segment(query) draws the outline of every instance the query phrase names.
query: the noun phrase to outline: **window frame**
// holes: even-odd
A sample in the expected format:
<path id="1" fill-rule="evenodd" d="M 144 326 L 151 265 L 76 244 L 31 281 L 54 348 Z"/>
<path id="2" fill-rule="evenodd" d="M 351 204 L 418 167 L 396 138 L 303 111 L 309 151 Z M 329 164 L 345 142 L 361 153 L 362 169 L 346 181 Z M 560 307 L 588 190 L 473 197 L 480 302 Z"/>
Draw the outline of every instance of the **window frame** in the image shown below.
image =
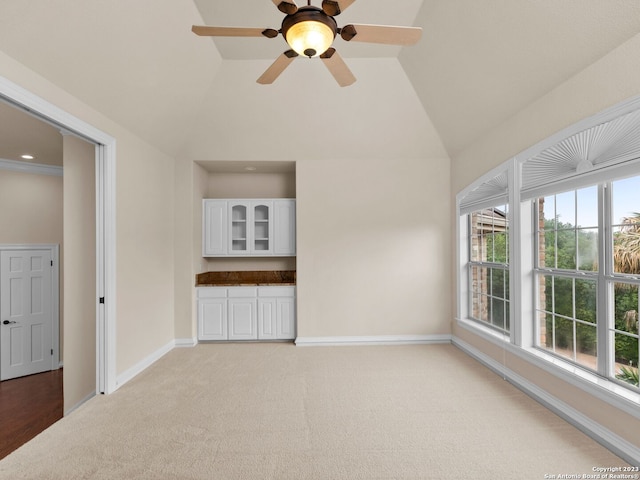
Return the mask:
<path id="1" fill-rule="evenodd" d="M 573 135 L 615 120 L 632 112 L 637 121 L 640 104 L 640 95 L 566 128 L 505 162 L 479 178 L 456 195 L 456 227 L 457 247 L 456 251 L 457 325 L 499 346 L 510 353 L 516 355 L 628 413 L 640 419 L 640 393 L 637 388 L 629 389 L 629 385 L 617 380 L 599 364 L 596 373 L 534 347 L 537 338 L 535 308 L 537 295 L 533 272 L 535 264 L 533 234 L 536 230 L 532 199 L 549 194 L 601 183 L 609 185 L 612 180 L 628 176 L 640 176 L 640 143 L 634 146 L 634 153 L 627 152 L 613 163 L 589 167 L 581 162 L 574 174 L 558 177 L 547 183 L 536 184 L 530 181 L 522 188 L 523 163 Z M 475 207 L 496 204 L 495 198 L 478 196 L 477 192 L 493 178 L 507 171 L 508 181 L 506 196 L 509 200 L 511 258 L 509 263 L 511 322 L 511 335 L 501 334 L 470 318 L 468 301 L 470 289 L 467 267 L 469 261 L 467 215 Z M 599 311 L 611 303 L 607 289 L 608 284 L 618 279 L 616 275 L 607 278 L 601 267 L 597 300 Z M 599 328 L 598 346 L 608 344 L 609 328 Z M 598 361 L 610 364 L 611 351 L 598 354 Z M 606 252 L 601 247 L 599 265 L 603 265 Z M 610 188 L 604 187 L 603 195 L 609 194 Z M 599 318 L 608 318 L 606 314 L 598 312 Z M 598 226 L 603 225 L 603 219 L 599 218 Z M 610 233 L 607 229 L 599 238 Z M 472 202 L 466 200 L 473 196 Z"/>
<path id="2" fill-rule="evenodd" d="M 606 249 L 604 232 L 607 226 L 603 222 L 603 193 L 606 186 L 601 184 L 582 186 L 571 190 L 549 193 L 544 197 L 540 197 L 530 200 L 534 214 L 534 220 L 537 227 L 533 233 L 533 266 L 532 271 L 533 281 L 536 289 L 533 298 L 535 313 L 546 313 L 570 321 L 572 325 L 572 359 L 555 351 L 555 331 L 551 331 L 554 338 L 551 350 L 540 345 L 541 329 L 538 315 L 534 321 L 533 347 L 577 366 L 591 371 L 602 376 L 606 376 L 606 360 L 608 356 L 608 345 L 606 339 L 601 330 L 607 327 L 601 323 L 606 323 L 607 316 L 604 309 L 608 301 L 603 290 L 605 288 L 604 273 L 607 264 L 605 256 Z M 557 263 L 557 256 L 553 267 L 546 266 L 540 266 L 540 243 L 541 239 L 540 216 L 539 202 L 541 198 L 573 192 L 575 197 L 575 208 L 577 213 L 577 193 L 580 189 L 596 187 L 598 207 L 597 222 L 598 269 L 594 271 L 580 269 L 578 262 L 578 232 L 585 228 L 577 225 L 565 230 L 573 230 L 576 234 L 576 264 L 574 269 L 560 268 Z M 596 366 L 592 368 L 577 360 L 577 324 L 590 326 L 590 323 L 576 317 L 576 311 L 575 284 L 577 280 L 588 280 L 596 282 L 596 307 L 595 312 L 596 320 L 594 324 L 596 331 Z M 560 315 L 555 311 L 555 296 L 553 300 L 554 307 L 551 312 L 539 307 L 540 293 L 540 276 L 551 276 L 555 278 L 572 279 L 572 316 Z M 558 213 L 556 205 L 554 216 Z M 556 233 L 562 230 L 554 229 Z"/>
<path id="3" fill-rule="evenodd" d="M 509 269 L 510 247 L 509 242 L 505 242 L 505 256 L 506 262 L 495 261 L 495 247 L 492 256 L 493 260 L 474 259 L 472 253 L 474 248 L 483 245 L 481 238 L 488 238 L 490 234 L 494 236 L 498 233 L 495 222 L 496 214 L 500 212 L 504 215 L 505 232 L 507 240 L 509 240 L 509 213 L 508 204 L 483 208 L 467 214 L 467 245 L 468 249 L 467 280 L 469 287 L 468 310 L 470 319 L 497 331 L 504 335 L 510 335 L 510 330 L 507 326 L 510 321 L 511 309 L 509 295 L 510 290 L 509 279 L 510 267 Z M 490 210 L 494 213 L 491 216 L 491 230 L 487 233 L 474 231 L 473 224 L 475 215 L 484 215 L 484 212 Z M 491 306 L 488 313 L 488 319 L 484 320 L 473 313 L 478 303 L 474 303 L 474 296 L 477 292 L 478 297 L 485 297 Z M 493 280 L 493 271 L 500 271 L 507 275 L 507 282 L 503 282 L 503 293 L 502 297 L 494 295 Z M 475 288 L 476 284 L 474 270 L 483 270 L 487 270 L 487 291 L 483 292 Z M 503 306 L 502 327 L 494 324 L 493 319 L 493 300 L 498 300 Z M 474 237 L 478 237 L 478 243 L 474 245 Z M 496 244 L 492 242 L 492 248 Z"/>

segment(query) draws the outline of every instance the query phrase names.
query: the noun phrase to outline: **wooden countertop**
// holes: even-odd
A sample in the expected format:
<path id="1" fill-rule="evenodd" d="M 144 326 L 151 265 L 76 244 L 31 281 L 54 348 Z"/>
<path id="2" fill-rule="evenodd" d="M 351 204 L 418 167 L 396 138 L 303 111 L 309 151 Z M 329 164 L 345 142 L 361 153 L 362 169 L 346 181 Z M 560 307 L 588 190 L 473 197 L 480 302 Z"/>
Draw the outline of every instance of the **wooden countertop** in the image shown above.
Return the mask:
<path id="1" fill-rule="evenodd" d="M 196 275 L 195 287 L 220 286 L 275 286 L 296 285 L 296 271 L 228 271 L 224 272 L 207 272 Z"/>

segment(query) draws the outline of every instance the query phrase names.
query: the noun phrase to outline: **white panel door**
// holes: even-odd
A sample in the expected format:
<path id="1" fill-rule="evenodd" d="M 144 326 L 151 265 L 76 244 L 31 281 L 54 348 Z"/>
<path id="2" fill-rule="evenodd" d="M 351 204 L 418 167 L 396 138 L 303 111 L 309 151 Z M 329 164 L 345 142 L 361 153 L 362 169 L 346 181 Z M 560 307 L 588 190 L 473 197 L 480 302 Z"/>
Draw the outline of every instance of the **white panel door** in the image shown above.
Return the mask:
<path id="1" fill-rule="evenodd" d="M 53 344 L 52 277 L 51 252 L 47 250 L 17 250 L 0 251 L 0 381 L 46 371 L 53 369 Z"/>

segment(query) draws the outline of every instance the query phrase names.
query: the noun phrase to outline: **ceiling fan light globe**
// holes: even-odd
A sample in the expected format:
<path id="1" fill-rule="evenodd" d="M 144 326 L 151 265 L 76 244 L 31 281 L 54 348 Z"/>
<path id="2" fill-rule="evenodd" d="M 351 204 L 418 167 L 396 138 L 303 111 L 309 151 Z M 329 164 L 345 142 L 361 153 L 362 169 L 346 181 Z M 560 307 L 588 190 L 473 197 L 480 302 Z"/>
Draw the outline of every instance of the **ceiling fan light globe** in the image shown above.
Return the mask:
<path id="1" fill-rule="evenodd" d="M 324 23 L 316 21 L 309 20 L 299 22 L 291 26 L 286 33 L 286 40 L 293 50 L 302 56 L 313 57 L 323 54 L 330 47 L 334 40 L 335 32 L 332 28 Z"/>

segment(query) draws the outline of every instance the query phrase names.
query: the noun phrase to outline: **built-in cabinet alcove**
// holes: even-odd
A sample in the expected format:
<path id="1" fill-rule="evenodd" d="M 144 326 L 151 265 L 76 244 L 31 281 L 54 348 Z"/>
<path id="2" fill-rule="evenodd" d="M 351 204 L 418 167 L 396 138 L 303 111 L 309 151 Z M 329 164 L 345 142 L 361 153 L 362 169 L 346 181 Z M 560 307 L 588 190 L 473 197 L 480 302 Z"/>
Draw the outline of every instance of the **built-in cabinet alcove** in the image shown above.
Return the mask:
<path id="1" fill-rule="evenodd" d="M 241 205 L 234 205 L 231 210 L 233 235 L 235 248 L 242 251 L 249 249 L 267 251 L 273 247 L 271 240 L 274 234 L 267 230 L 274 227 L 275 210 L 267 205 L 250 205 L 251 200 L 296 199 L 296 184 L 295 161 L 198 161 L 196 167 L 195 178 L 199 198 L 194 198 L 194 219 L 202 218 L 202 199 L 243 199 L 247 201 Z M 296 256 L 280 256 L 276 254 L 263 256 L 241 255 L 234 257 L 201 257 L 197 272 L 216 271 L 296 271 Z M 252 246 L 245 244 L 247 235 L 252 232 Z"/>
<path id="2" fill-rule="evenodd" d="M 291 341 L 296 336 L 296 288 L 295 284 L 296 254 L 295 230 L 296 208 L 295 162 L 198 162 L 195 168 L 196 196 L 194 200 L 194 217 L 204 219 L 196 224 L 202 225 L 202 249 L 196 284 L 198 331 L 198 341 Z"/>

